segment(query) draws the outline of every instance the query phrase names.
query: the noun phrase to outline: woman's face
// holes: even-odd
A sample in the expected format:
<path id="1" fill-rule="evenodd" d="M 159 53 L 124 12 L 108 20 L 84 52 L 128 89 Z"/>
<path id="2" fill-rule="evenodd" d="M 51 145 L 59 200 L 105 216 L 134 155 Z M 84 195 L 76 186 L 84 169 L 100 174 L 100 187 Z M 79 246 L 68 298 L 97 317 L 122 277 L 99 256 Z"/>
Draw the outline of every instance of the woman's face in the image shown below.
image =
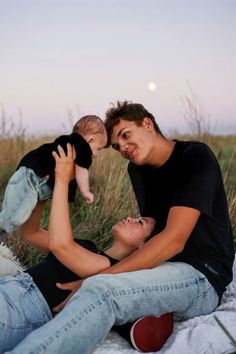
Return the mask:
<path id="1" fill-rule="evenodd" d="M 155 220 L 153 218 L 147 217 L 143 217 L 139 218 L 128 218 L 120 221 L 116 224 L 113 226 L 112 231 L 113 237 L 117 240 L 121 241 L 129 246 L 139 247 L 140 246 L 145 242 L 146 238 L 150 235 L 153 228 L 155 224 Z"/>

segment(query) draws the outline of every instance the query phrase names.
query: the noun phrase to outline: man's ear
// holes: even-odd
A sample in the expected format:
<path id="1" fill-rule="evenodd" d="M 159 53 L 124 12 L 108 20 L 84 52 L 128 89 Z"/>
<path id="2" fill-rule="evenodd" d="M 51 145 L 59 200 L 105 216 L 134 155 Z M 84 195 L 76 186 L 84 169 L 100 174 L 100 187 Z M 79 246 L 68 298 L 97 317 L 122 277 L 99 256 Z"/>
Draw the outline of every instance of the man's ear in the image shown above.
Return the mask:
<path id="1" fill-rule="evenodd" d="M 142 122 L 144 128 L 149 132 L 153 131 L 153 123 L 151 119 L 147 117 L 144 117 L 144 118 Z"/>

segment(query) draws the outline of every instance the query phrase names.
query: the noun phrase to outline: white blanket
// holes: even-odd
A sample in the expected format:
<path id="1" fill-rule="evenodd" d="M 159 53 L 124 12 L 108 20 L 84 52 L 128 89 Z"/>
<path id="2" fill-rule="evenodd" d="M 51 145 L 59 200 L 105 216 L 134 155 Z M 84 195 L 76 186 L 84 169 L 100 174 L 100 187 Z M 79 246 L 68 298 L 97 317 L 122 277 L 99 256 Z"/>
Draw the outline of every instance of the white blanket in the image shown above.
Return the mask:
<path id="1" fill-rule="evenodd" d="M 217 316 L 218 318 L 227 329 L 236 341 L 236 259 L 234 265 L 234 278 L 232 283 L 228 286 L 227 290 L 223 296 L 221 304 L 216 310 L 215 312 L 209 315 L 201 316 L 183 322 L 175 323 L 173 333 L 161 350 L 156 353 L 163 354 L 226 354 L 236 352 L 236 349 L 233 345 L 228 337 L 215 320 L 214 316 Z M 138 352 L 130 347 L 128 343 L 116 333 L 111 331 L 105 340 L 98 346 L 96 348 L 93 354 L 134 354 Z M 11 274 L 20 269 L 20 265 L 15 259 L 7 247 L 0 244 L 0 275 Z"/>

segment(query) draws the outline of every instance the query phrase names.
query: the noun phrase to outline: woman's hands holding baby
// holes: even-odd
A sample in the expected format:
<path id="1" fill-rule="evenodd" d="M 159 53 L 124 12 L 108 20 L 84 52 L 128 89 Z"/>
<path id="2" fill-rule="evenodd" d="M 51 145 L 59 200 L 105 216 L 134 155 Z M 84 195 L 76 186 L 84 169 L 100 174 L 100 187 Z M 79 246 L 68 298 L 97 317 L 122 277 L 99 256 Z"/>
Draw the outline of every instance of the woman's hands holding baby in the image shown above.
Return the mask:
<path id="1" fill-rule="evenodd" d="M 67 155 L 64 151 L 63 149 L 59 144 L 58 147 L 58 153 L 54 151 L 53 150 L 52 154 L 55 160 L 56 165 L 55 166 L 55 180 L 60 181 L 64 183 L 70 183 L 68 182 L 75 178 L 75 166 L 74 161 L 76 157 L 76 152 L 74 148 L 71 144 L 67 143 Z"/>

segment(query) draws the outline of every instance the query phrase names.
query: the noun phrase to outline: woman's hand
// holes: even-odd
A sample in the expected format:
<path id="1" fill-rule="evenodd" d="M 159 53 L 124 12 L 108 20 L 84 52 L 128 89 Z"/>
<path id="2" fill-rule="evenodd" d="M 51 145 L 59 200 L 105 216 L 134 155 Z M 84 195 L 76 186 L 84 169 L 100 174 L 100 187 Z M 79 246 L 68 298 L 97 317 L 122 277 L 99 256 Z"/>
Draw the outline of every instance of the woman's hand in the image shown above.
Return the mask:
<path id="1" fill-rule="evenodd" d="M 67 147 L 67 156 L 65 153 L 63 149 L 59 144 L 58 147 L 58 153 L 54 151 L 52 153 L 53 157 L 54 157 L 56 165 L 55 166 L 55 181 L 60 181 L 65 183 L 69 183 L 74 177 L 75 179 L 75 170 L 74 161 L 76 157 L 76 152 L 74 148 L 68 142 Z"/>
<path id="2" fill-rule="evenodd" d="M 62 284 L 60 283 L 56 283 L 56 285 L 59 289 L 64 290 L 71 290 L 71 292 L 64 301 L 60 303 L 60 304 L 53 308 L 53 312 L 56 313 L 60 312 L 64 307 L 66 304 L 74 294 L 81 286 L 83 282 L 84 279 L 80 279 L 82 280 L 79 280 Z"/>

